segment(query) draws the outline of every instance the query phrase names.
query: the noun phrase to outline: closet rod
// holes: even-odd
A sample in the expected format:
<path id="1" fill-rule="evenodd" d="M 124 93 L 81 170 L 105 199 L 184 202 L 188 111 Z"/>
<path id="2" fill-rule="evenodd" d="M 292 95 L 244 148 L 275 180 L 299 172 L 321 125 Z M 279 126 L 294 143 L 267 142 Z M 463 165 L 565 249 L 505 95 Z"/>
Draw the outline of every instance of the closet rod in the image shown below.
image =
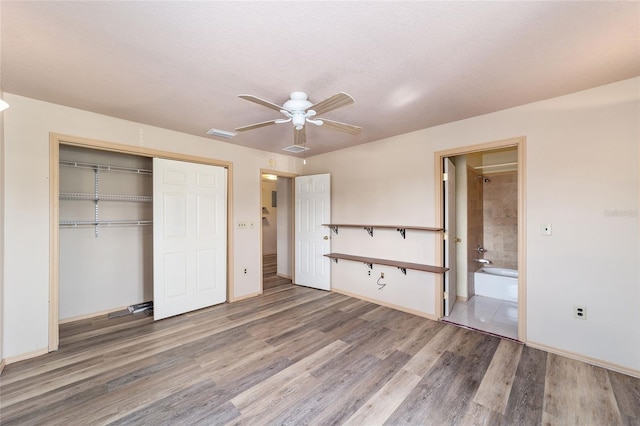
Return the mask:
<path id="1" fill-rule="evenodd" d="M 114 226 L 137 225 L 152 225 L 153 222 L 150 220 L 112 220 L 110 221 L 60 221 L 59 225 L 62 227 L 68 227 L 91 226 Z"/>
<path id="2" fill-rule="evenodd" d="M 62 200 L 90 200 L 95 201 L 99 200 L 112 201 L 145 202 L 152 202 L 152 196 L 136 195 L 128 195 L 106 194 L 84 193 L 59 193 L 59 198 Z"/>
<path id="3" fill-rule="evenodd" d="M 90 163 L 86 163 L 64 160 L 60 160 L 59 163 L 62 166 L 66 167 L 70 167 L 92 169 L 97 169 L 101 171 L 105 171 L 124 172 L 140 174 L 145 175 L 151 175 L 153 170 L 139 168 L 135 168 L 120 166 L 98 164 Z"/>
<path id="4" fill-rule="evenodd" d="M 475 166 L 474 169 L 479 169 L 494 168 L 512 166 L 517 166 L 517 162 L 507 162 L 509 163 L 504 163 L 487 165 Z"/>

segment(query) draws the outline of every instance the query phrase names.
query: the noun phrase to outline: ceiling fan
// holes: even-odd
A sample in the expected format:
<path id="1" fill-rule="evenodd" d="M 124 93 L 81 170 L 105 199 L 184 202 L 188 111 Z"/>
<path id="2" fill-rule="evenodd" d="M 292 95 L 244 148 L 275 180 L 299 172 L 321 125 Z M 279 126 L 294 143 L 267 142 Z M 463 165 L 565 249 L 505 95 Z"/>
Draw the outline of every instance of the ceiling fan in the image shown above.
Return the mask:
<path id="1" fill-rule="evenodd" d="M 363 129 L 360 127 L 324 118 L 315 118 L 316 116 L 350 104 L 354 103 L 354 99 L 348 94 L 341 92 L 315 104 L 309 101 L 306 93 L 302 92 L 292 92 L 288 100 L 281 106 L 252 95 L 243 94 L 238 97 L 278 111 L 283 114 L 286 118 L 275 119 L 240 127 L 235 129 L 238 132 L 250 130 L 266 126 L 291 122 L 294 127 L 294 145 L 304 145 L 306 141 L 305 126 L 306 122 L 354 135 L 358 134 Z"/>

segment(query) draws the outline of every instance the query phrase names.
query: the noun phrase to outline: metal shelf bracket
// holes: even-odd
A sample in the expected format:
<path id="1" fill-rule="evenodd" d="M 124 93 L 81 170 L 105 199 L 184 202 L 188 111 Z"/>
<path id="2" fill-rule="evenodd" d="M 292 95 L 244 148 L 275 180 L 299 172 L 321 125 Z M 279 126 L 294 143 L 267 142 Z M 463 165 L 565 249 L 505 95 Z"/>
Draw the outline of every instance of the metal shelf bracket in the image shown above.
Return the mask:
<path id="1" fill-rule="evenodd" d="M 330 228 L 337 236 L 338 234 L 338 226 L 330 226 Z"/>
<path id="2" fill-rule="evenodd" d="M 373 227 L 364 227 L 364 228 L 371 237 L 373 237 Z"/>
<path id="3" fill-rule="evenodd" d="M 402 274 L 406 275 L 407 271 L 407 269 L 402 267 L 398 267 L 398 268 L 402 273 Z"/>
<path id="4" fill-rule="evenodd" d="M 406 228 L 397 228 L 397 230 L 401 235 L 403 239 L 406 239 Z"/>

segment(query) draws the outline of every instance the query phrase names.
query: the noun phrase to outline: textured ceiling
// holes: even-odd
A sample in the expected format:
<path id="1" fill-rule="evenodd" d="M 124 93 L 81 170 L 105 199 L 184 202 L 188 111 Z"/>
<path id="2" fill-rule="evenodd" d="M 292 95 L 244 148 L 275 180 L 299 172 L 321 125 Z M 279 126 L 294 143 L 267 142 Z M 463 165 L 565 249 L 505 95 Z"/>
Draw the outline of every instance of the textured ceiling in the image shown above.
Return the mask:
<path id="1" fill-rule="evenodd" d="M 314 103 L 343 90 L 355 98 L 356 103 L 327 113 L 325 117 L 364 127 L 361 134 L 354 136 L 307 124 L 307 143 L 309 156 L 564 94 L 640 75 L 640 2 L 626 2 L 366 2 L 346 1 L 324 2 L 149 2 L 82 1 L 68 2 L 1 2 L 1 82 L 3 91 L 201 136 L 211 127 L 227 130 L 252 123 L 283 117 L 277 112 L 236 97 L 245 92 L 282 105 L 291 91 L 305 91 Z M 287 154 L 281 149 L 294 143 L 290 122 L 240 133 L 228 143 Z"/>

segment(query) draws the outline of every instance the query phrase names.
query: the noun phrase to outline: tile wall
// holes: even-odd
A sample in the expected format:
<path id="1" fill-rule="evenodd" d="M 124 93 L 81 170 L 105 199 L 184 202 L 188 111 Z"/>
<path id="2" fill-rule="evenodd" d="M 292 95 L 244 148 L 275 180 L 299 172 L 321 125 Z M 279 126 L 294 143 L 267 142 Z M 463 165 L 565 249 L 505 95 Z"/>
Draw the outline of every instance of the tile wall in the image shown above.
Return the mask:
<path id="1" fill-rule="evenodd" d="M 484 257 L 491 260 L 494 266 L 517 269 L 517 171 L 488 175 L 490 182 L 482 183 L 483 213 L 483 241 L 484 247 L 487 251 Z M 483 180 L 478 178 L 479 183 Z"/>
<path id="2" fill-rule="evenodd" d="M 480 176 L 473 168 L 467 166 L 467 229 L 468 271 L 467 290 L 468 298 L 470 298 L 475 294 L 474 273 L 480 268 L 481 264 L 473 260 L 481 257 L 476 250 L 479 245 L 483 245 L 484 224 L 483 215 L 483 185 L 481 181 Z"/>

